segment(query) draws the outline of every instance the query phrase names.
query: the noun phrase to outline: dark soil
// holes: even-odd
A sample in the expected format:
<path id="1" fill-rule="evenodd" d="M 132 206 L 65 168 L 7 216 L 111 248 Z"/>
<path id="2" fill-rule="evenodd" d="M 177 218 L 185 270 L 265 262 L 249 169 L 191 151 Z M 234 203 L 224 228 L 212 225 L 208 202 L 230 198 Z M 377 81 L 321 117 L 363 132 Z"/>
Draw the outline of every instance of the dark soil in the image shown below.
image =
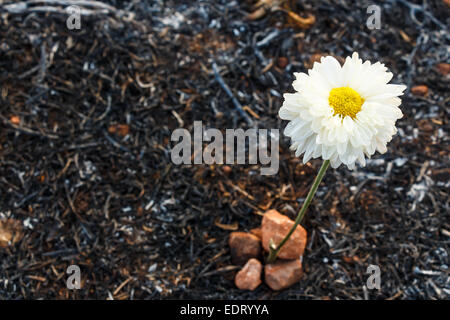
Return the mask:
<path id="1" fill-rule="evenodd" d="M 418 4 L 417 21 L 411 17 L 412 1 L 381 1 L 381 30 L 370 30 L 366 27 L 367 7 L 377 1 L 286 1 L 282 10 L 268 12 L 256 20 L 246 19 L 253 3 L 244 1 L 107 1 L 111 7 L 86 7 L 82 17 L 80 31 L 67 29 L 65 6 L 54 3 L 16 7 L 6 6 L 19 1 L 0 1 L 0 224 L 0 299 L 327 299 L 449 299 L 450 289 L 448 249 L 450 241 L 449 199 L 448 72 L 450 7 L 443 1 L 413 1 Z M 259 225 L 265 209 L 276 209 L 293 219 L 322 161 L 315 160 L 304 166 L 289 150 L 289 142 L 281 133 L 279 174 L 261 177 L 258 166 L 173 165 L 170 156 L 172 130 L 182 127 L 192 130 L 194 120 L 202 120 L 206 128 L 283 128 L 286 124 L 277 117 L 284 92 L 292 92 L 293 72 L 306 71 L 318 55 L 330 54 L 342 58 L 358 51 L 362 58 L 385 63 L 394 74 L 393 83 L 405 83 L 409 87 L 401 106 L 404 116 L 398 123 L 399 130 L 384 155 L 375 155 L 365 168 L 349 171 L 345 166 L 328 171 L 303 223 L 308 232 L 308 243 L 303 262 L 305 273 L 300 283 L 285 291 L 273 292 L 263 284 L 253 292 L 239 291 L 232 282 L 237 268 L 231 265 L 227 237 L 231 230 L 248 230 Z M 73 263 L 81 267 L 82 290 L 66 289 L 66 268 Z M 381 290 L 365 289 L 370 263 L 381 268 Z M 317 21 L 311 26 L 302 26 L 287 17 L 288 10 L 304 18 L 311 13 Z M 243 111 L 232 102 L 213 71 L 213 63 Z M 426 85 L 429 91 L 426 97 L 413 95 L 409 90 L 416 85 Z"/>

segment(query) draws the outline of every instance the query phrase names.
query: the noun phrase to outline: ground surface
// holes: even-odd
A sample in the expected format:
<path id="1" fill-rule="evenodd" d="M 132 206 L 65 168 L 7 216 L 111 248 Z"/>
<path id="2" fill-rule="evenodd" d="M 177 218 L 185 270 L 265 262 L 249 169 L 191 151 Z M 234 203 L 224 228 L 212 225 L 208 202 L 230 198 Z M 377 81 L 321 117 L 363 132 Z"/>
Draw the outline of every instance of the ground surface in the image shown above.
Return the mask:
<path id="1" fill-rule="evenodd" d="M 283 9 L 246 20 L 252 4 L 244 1 L 191 2 L 157 1 L 111 1 L 103 12 L 83 12 L 80 30 L 67 30 L 64 6 L 48 5 L 56 10 L 0 6 L 0 221 L 0 299 L 44 298 L 135 299 L 185 298 L 256 299 L 355 299 L 359 298 L 448 299 L 450 291 L 448 248 L 450 239 L 449 208 L 448 79 L 444 63 L 449 63 L 448 7 L 443 0 L 426 1 L 425 12 L 418 11 L 418 21 L 412 20 L 408 2 L 382 1 L 381 30 L 369 30 L 366 25 L 368 1 L 310 1 L 285 2 Z M 282 128 L 287 124 L 276 117 L 284 92 L 292 92 L 293 72 L 308 70 L 317 54 L 350 55 L 354 50 L 370 61 L 382 60 L 394 74 L 393 83 L 428 86 L 429 92 L 425 98 L 406 93 L 402 107 L 404 117 L 398 122 L 399 134 L 389 143 L 387 154 L 374 156 L 367 166 L 352 172 L 343 167 L 328 172 L 303 223 L 309 234 L 302 282 L 277 294 L 263 285 L 253 292 L 238 291 L 233 284 L 234 271 L 226 242 L 230 229 L 248 230 L 259 225 L 263 211 L 272 207 L 293 218 L 320 164 L 320 159 L 303 166 L 288 149 L 289 141 L 281 134 L 279 174 L 272 176 L 259 176 L 259 166 L 220 166 L 194 165 L 176 166 L 170 161 L 171 133 L 178 126 L 192 130 L 193 120 L 202 120 L 204 126 L 222 129 L 250 127 L 211 71 L 215 61 L 225 83 L 242 106 L 248 106 L 244 112 L 257 128 Z M 82 267 L 82 290 L 66 290 L 66 268 L 73 263 Z M 381 290 L 364 290 L 369 263 L 381 267 Z M 304 18 L 311 13 L 317 21 L 307 29 L 286 17 L 292 11 Z"/>

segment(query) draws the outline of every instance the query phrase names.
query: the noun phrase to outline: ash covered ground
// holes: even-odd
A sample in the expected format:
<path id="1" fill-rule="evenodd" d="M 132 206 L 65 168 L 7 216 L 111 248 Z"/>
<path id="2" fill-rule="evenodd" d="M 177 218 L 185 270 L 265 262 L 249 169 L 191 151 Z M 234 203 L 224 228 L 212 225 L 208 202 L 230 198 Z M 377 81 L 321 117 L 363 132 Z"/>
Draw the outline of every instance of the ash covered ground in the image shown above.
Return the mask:
<path id="1" fill-rule="evenodd" d="M 448 1 L 310 1 L 277 1 L 266 1 L 266 9 L 255 9 L 251 1 L 108 1 L 82 6 L 81 30 L 68 30 L 65 2 L 0 1 L 0 299 L 428 299 L 448 299 L 450 292 L 448 249 L 450 238 L 448 187 L 449 183 L 448 104 L 449 64 Z M 258 226 L 265 211 L 272 208 L 294 218 L 322 161 L 314 160 L 305 166 L 289 150 L 289 140 L 280 135 L 280 169 L 277 175 L 261 176 L 259 165 L 173 165 L 170 155 L 172 131 L 181 127 L 190 130 L 197 119 L 210 128 L 283 128 L 287 124 L 278 118 L 283 92 L 292 92 L 293 72 L 305 72 L 322 55 L 333 55 L 341 59 L 357 51 L 364 60 L 381 61 L 394 73 L 393 83 L 405 83 L 408 87 L 401 108 L 405 116 L 398 121 L 398 131 L 384 155 L 376 154 L 365 167 L 350 171 L 344 167 L 328 171 L 303 222 L 308 232 L 308 243 L 303 260 L 304 274 L 301 283 L 277 293 L 262 285 L 253 292 L 236 290 L 232 280 L 237 268 L 231 265 L 227 238 L 231 230 L 248 230 Z M 66 289 L 66 268 L 74 263 L 82 269 L 82 290 Z M 381 268 L 381 290 L 364 290 L 370 263 Z M 370 30 L 366 25 L 368 5 L 377 4 L 381 7 L 381 29 Z M 230 90 L 233 100 L 220 83 L 220 78 Z M 219 76 L 213 72 L 216 63 Z"/>

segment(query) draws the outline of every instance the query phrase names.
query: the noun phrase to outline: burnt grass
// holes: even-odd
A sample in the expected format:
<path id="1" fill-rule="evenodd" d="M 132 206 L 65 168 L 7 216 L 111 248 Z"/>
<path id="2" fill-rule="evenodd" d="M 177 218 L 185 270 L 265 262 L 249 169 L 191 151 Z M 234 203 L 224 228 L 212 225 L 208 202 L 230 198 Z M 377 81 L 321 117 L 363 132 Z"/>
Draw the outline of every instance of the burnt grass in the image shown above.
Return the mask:
<path id="1" fill-rule="evenodd" d="M 253 3 L 244 1 L 109 1 L 105 7 L 84 6 L 80 30 L 68 30 L 64 3 L 34 4 L 18 7 L 7 6 L 18 1 L 0 1 L 0 217 L 4 229 L 13 226 L 17 237 L 0 247 L 0 299 L 428 299 L 448 299 L 450 291 L 448 248 L 450 239 L 449 206 L 448 70 L 440 63 L 449 63 L 449 7 L 442 1 L 381 1 L 381 30 L 367 29 L 367 7 L 377 1 L 309 1 L 287 1 L 282 7 L 305 17 L 312 13 L 316 22 L 304 29 L 287 16 L 286 11 L 274 10 L 254 20 L 247 18 Z M 341 59 L 355 51 L 364 59 L 385 63 L 394 74 L 392 82 L 408 84 L 401 108 L 405 116 L 398 121 L 398 133 L 388 145 L 388 153 L 374 155 L 365 167 L 351 171 L 342 166 L 328 171 L 302 224 L 308 230 L 308 243 L 303 260 L 304 274 L 301 282 L 282 292 L 273 292 L 264 284 L 252 292 L 237 290 L 232 280 L 237 268 L 231 264 L 227 238 L 232 229 L 245 231 L 258 226 L 265 211 L 272 208 L 294 218 L 322 161 L 317 159 L 304 166 L 289 149 L 289 140 L 281 133 L 286 124 L 277 116 L 285 92 L 292 92 L 293 72 L 305 72 L 318 56 L 331 54 Z M 280 129 L 280 168 L 277 175 L 260 176 L 260 165 L 173 165 L 170 154 L 172 130 L 182 127 L 191 131 L 195 120 L 201 120 L 206 128 L 257 128 Z M 67 267 L 73 263 L 81 267 L 82 289 L 66 289 Z M 381 290 L 364 289 L 370 264 L 381 267 Z M 412 94 L 410 88 L 424 84 L 429 90 L 425 97 Z M 230 89 L 236 105 L 220 83 L 220 78 Z M 414 3 L 418 5 L 416 20 L 409 11 Z M 213 73 L 214 63 L 220 75 Z"/>

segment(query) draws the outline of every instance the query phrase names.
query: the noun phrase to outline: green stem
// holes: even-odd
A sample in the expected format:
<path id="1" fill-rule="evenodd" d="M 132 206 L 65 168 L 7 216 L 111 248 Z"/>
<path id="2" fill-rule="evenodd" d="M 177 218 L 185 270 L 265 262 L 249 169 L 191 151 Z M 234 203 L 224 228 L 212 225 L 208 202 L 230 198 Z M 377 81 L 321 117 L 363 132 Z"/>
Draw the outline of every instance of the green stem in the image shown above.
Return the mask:
<path id="1" fill-rule="evenodd" d="M 276 259 L 279 252 L 283 246 L 288 240 L 292 234 L 295 230 L 298 224 L 301 222 L 304 215 L 317 190 L 319 185 L 322 180 L 325 173 L 330 164 L 330 160 L 325 160 L 322 165 L 307 196 L 305 201 L 303 204 L 291 229 L 282 241 L 281 241 L 275 249 L 272 240 L 269 246 L 270 250 L 269 255 L 267 261 L 269 263 L 273 263 Z"/>

